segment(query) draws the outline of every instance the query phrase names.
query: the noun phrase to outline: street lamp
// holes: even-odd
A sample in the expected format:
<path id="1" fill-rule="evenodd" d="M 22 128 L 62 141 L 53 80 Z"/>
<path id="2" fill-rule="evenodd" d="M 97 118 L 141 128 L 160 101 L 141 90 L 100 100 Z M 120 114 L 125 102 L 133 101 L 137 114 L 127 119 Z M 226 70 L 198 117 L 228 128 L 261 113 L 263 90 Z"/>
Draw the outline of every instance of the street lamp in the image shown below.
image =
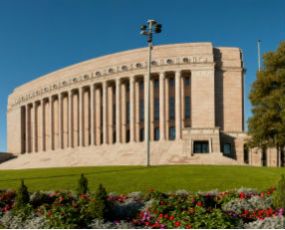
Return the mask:
<path id="1" fill-rule="evenodd" d="M 151 67 L 151 55 L 152 47 L 153 33 L 160 33 L 162 25 L 157 23 L 155 20 L 148 20 L 146 26 L 145 24 L 141 26 L 141 35 L 146 35 L 147 37 L 148 46 L 149 50 L 148 51 L 148 66 L 147 64 L 148 70 L 147 79 L 145 87 L 146 87 L 146 99 L 147 105 L 145 109 L 146 111 L 147 116 L 145 118 L 145 136 L 146 144 L 147 156 L 147 160 L 146 164 L 148 168 L 150 165 L 150 114 L 150 110 L 149 112 L 150 104 L 150 87 Z"/>

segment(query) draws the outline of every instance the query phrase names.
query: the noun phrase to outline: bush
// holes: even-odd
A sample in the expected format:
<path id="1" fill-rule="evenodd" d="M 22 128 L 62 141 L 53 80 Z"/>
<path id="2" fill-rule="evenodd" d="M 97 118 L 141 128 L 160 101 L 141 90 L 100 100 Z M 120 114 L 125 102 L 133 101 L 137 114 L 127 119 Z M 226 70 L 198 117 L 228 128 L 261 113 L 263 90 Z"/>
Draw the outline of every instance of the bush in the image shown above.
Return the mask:
<path id="1" fill-rule="evenodd" d="M 89 189 L 88 188 L 88 179 L 83 175 L 85 174 L 81 174 L 81 176 L 78 182 L 78 186 L 77 191 L 79 195 L 81 194 L 85 194 L 87 193 Z"/>
<path id="2" fill-rule="evenodd" d="M 21 184 L 17 192 L 16 197 L 15 208 L 18 209 L 22 208 L 29 203 L 30 199 L 30 197 L 27 186 L 24 184 L 24 180 L 21 180 Z"/>
<path id="3" fill-rule="evenodd" d="M 279 216 L 275 217 L 272 217 L 266 218 L 263 220 L 258 220 L 245 224 L 244 227 L 246 229 L 284 229 L 285 227 L 285 221 L 283 216 Z"/>
<path id="4" fill-rule="evenodd" d="M 276 190 L 273 194 L 273 203 L 274 207 L 278 208 L 282 208 L 285 209 L 285 179 L 284 175 L 282 175 L 280 180 L 277 185 Z"/>
<path id="5" fill-rule="evenodd" d="M 109 210 L 110 209 L 110 205 L 107 198 L 108 198 L 107 195 L 106 189 L 100 184 L 95 194 L 94 199 L 91 199 L 91 200 L 88 206 L 88 211 L 90 215 L 93 219 L 100 219 L 104 220 L 107 219 Z"/>
<path id="6" fill-rule="evenodd" d="M 132 224 L 127 222 L 122 221 L 120 222 L 115 223 L 117 222 L 111 223 L 113 222 L 105 222 L 102 220 L 98 219 L 94 219 L 89 226 L 90 228 L 95 229 L 133 229 L 137 228 Z"/>
<path id="7" fill-rule="evenodd" d="M 41 229 L 46 228 L 46 223 L 47 223 L 44 217 L 42 216 L 38 216 L 33 212 L 32 212 L 28 215 L 24 217 L 22 213 L 20 212 L 14 213 L 16 212 L 9 212 L 5 213 L 5 215 L 0 219 L 1 227 L 7 229 Z"/>

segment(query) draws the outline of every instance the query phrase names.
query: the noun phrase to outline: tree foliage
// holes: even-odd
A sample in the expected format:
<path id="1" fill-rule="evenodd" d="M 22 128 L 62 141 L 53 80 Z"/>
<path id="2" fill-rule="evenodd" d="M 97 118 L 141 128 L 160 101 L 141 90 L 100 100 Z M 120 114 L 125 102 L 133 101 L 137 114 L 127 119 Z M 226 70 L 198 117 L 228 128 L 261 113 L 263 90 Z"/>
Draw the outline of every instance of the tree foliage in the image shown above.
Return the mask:
<path id="1" fill-rule="evenodd" d="M 81 194 L 85 194 L 87 193 L 89 189 L 88 188 L 88 179 L 83 175 L 85 174 L 81 174 L 80 178 L 78 182 L 78 186 L 77 191 L 79 195 Z"/>
<path id="2" fill-rule="evenodd" d="M 251 138 L 250 143 L 251 147 L 277 147 L 277 149 L 284 148 L 285 144 L 285 42 L 281 42 L 278 48 L 275 52 L 269 52 L 263 55 L 264 66 L 261 71 L 257 72 L 257 80 L 253 83 L 249 97 L 252 104 L 252 116 L 249 120 L 248 127 Z"/>

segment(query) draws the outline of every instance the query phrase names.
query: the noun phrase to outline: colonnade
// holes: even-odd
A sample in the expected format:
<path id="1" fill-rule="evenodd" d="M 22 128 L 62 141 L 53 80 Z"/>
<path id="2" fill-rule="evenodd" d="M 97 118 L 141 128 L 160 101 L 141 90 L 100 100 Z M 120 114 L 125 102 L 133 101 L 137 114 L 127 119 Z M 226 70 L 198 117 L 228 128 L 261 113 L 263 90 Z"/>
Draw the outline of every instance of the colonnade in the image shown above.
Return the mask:
<path id="1" fill-rule="evenodd" d="M 137 76 L 116 78 L 109 80 L 104 80 L 65 91 L 35 101 L 21 107 L 22 147 L 22 153 L 47 151 L 51 150 L 108 144 L 140 142 L 144 141 L 145 133 L 145 118 L 147 114 L 145 97 L 147 88 L 145 87 L 146 81 L 146 77 L 142 75 Z M 150 138 L 152 141 L 175 140 L 181 139 L 181 132 L 183 128 L 191 126 L 190 112 L 191 78 L 190 71 L 171 71 L 152 74 L 150 84 Z"/>

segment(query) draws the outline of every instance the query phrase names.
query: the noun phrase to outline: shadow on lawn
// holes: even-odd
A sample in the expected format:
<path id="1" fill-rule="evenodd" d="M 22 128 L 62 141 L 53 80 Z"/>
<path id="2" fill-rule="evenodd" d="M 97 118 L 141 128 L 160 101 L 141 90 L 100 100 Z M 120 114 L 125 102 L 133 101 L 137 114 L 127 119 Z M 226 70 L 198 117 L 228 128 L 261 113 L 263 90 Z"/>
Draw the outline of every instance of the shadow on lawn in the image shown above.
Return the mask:
<path id="1" fill-rule="evenodd" d="M 71 177 L 80 176 L 82 172 L 77 172 L 79 173 L 66 174 L 50 176 L 44 176 L 26 177 L 21 177 L 6 179 L 0 179 L 0 182 L 11 181 L 16 181 L 21 179 L 26 180 L 41 179 L 45 179 L 58 178 Z M 125 172 L 126 172 L 140 171 L 152 169 L 151 168 L 137 167 L 139 168 L 134 168 L 118 169 L 101 171 L 85 173 L 82 174 L 86 175 L 95 175 L 107 173 Z"/>

